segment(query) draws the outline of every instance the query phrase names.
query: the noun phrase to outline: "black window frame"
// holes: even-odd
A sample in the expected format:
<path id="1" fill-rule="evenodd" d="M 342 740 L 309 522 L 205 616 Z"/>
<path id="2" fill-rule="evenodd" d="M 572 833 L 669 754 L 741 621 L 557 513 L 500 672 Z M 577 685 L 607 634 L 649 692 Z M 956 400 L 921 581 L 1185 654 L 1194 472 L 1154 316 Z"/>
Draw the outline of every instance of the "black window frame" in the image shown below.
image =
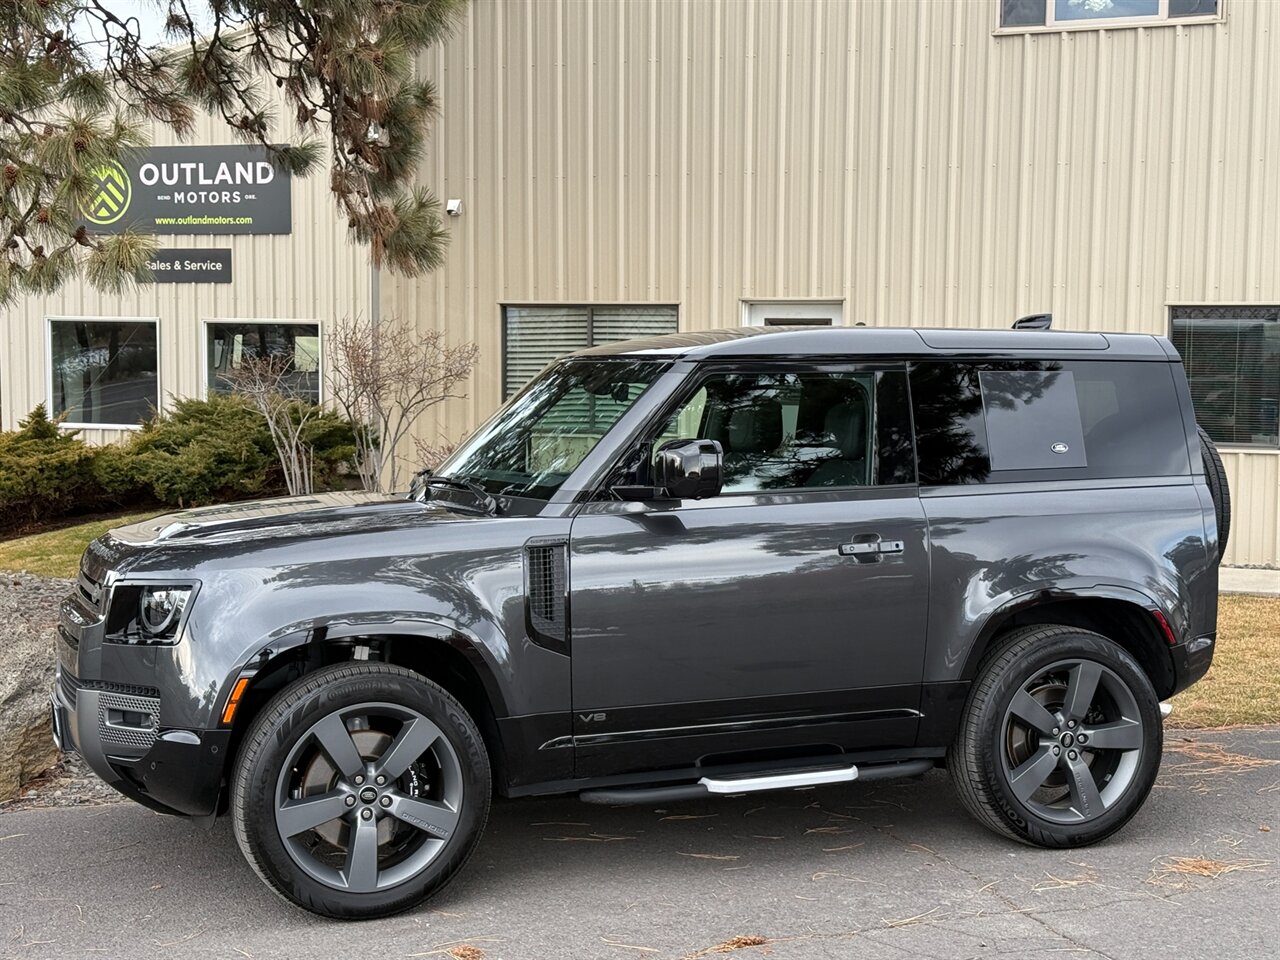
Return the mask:
<path id="1" fill-rule="evenodd" d="M 560 302 L 504 302 L 499 305 L 501 317 L 501 358 L 500 385 L 501 399 L 504 404 L 522 390 L 525 384 L 508 391 L 508 378 L 510 367 L 509 344 L 509 311 L 513 309 L 558 309 L 567 311 L 582 310 L 587 312 L 587 328 L 586 343 L 555 359 L 567 356 L 574 352 L 600 345 L 595 342 L 595 312 L 623 309 L 671 310 L 675 323 L 675 333 L 680 331 L 680 304 L 675 302 L 613 302 L 585 303 L 573 301 Z"/>
<path id="2" fill-rule="evenodd" d="M 1222 321 L 1256 320 L 1280 325 L 1280 303 L 1272 304 L 1260 303 L 1228 304 L 1199 303 L 1195 304 L 1172 304 L 1168 305 L 1167 333 L 1171 343 L 1177 348 L 1174 325 L 1177 320 Z M 1247 450 L 1280 450 L 1280 409 L 1277 414 L 1277 440 L 1272 442 L 1225 439 L 1214 435 L 1213 423 L 1210 419 L 1200 423 L 1215 443 L 1223 447 L 1241 448 Z M 1188 383 L 1188 389 L 1194 405 L 1193 378 L 1187 359 L 1184 355 L 1182 359 Z M 1280 361 L 1274 372 L 1276 395 L 1280 400 Z"/>

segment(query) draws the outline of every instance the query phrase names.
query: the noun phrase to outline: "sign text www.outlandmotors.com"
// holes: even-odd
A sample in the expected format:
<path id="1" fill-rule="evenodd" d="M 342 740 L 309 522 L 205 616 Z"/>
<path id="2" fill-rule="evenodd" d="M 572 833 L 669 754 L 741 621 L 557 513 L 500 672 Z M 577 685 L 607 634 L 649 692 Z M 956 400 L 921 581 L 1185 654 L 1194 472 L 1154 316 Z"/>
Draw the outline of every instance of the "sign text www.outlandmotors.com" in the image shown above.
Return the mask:
<path id="1" fill-rule="evenodd" d="M 229 283 L 232 279 L 232 250 L 225 249 L 171 248 L 158 251 L 147 263 L 155 283 Z"/>
<path id="2" fill-rule="evenodd" d="M 102 234 L 117 233 L 129 228 L 160 234 L 286 234 L 291 232 L 291 177 L 287 171 L 273 164 L 265 147 L 227 145 L 223 146 L 155 147 L 137 153 L 119 163 L 109 162 L 93 170 L 94 188 L 80 210 L 90 231 Z"/>

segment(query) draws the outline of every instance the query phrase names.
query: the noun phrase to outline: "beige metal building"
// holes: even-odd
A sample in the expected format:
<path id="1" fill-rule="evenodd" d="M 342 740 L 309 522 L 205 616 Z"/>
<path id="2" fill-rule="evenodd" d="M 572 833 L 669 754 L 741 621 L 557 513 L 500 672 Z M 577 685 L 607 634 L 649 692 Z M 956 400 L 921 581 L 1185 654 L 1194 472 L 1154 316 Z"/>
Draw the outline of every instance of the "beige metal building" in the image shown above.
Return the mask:
<path id="1" fill-rule="evenodd" d="M 161 395 L 201 392 L 211 381 L 208 354 L 234 348 L 234 330 L 216 345 L 207 320 L 303 320 L 319 326 L 348 313 L 399 315 L 482 347 L 469 399 L 450 404 L 427 432 L 457 440 L 551 356 L 598 341 L 670 329 L 693 330 L 749 323 L 811 322 L 1003 327 L 1027 312 L 1052 312 L 1058 328 L 1137 331 L 1172 335 L 1188 361 L 1200 416 L 1223 447 L 1238 506 L 1230 562 L 1280 565 L 1280 111 L 1280 4 L 1256 0 L 475 0 L 458 35 L 420 64 L 442 93 L 443 113 L 422 166 L 421 181 L 443 199 L 461 200 L 446 267 L 424 279 L 372 278 L 362 252 L 346 246 L 319 177 L 293 183 L 293 232 L 286 236 L 196 237 L 196 244 L 233 248 L 233 283 L 176 285 L 114 299 L 72 289 L 14 310 L 0 382 L 5 427 L 51 390 L 49 317 L 158 317 Z"/>

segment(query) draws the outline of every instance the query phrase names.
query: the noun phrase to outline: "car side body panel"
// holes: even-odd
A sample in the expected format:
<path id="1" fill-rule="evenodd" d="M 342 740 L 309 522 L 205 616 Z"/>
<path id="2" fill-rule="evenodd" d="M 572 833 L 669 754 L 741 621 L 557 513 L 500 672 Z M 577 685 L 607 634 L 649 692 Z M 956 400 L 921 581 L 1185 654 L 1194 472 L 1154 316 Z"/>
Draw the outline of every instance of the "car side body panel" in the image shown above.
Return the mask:
<path id="1" fill-rule="evenodd" d="M 931 536 L 932 584 L 929 635 L 924 682 L 969 680 L 987 627 L 1004 612 L 1054 600 L 1089 598 L 1125 600 L 1164 614 L 1179 641 L 1215 632 L 1217 572 L 1204 531 L 1204 508 L 1197 484 L 1189 476 L 1179 483 L 1157 478 L 1094 486 L 1074 483 L 1070 490 L 1052 489 L 1052 484 L 1008 484 L 925 490 L 922 497 Z"/>

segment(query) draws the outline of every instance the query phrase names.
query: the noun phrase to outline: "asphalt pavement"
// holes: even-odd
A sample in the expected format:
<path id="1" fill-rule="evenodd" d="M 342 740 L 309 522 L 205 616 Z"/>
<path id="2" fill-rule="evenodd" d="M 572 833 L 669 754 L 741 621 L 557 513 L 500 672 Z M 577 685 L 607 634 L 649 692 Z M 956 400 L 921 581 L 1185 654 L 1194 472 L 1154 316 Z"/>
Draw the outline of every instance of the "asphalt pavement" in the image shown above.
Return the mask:
<path id="1" fill-rule="evenodd" d="M 1213 732 L 1170 732 L 1161 777 L 1146 807 L 1121 834 L 1099 847 L 1065 852 L 1025 848 L 990 834 L 966 817 L 939 771 L 919 781 L 843 786 L 674 805 L 600 809 L 570 798 L 497 803 L 480 848 L 462 876 L 439 897 L 410 915 L 349 925 L 315 918 L 273 896 L 242 861 L 226 821 L 207 831 L 127 803 L 90 807 L 24 809 L 0 815 L 0 957 L 150 958 L 387 958 L 461 955 L 472 960 L 559 960 L 722 956 L 711 949 L 739 937 L 733 958 L 955 958 L 976 957 L 1245 958 L 1276 956 L 1280 924 L 1280 727 Z"/>

